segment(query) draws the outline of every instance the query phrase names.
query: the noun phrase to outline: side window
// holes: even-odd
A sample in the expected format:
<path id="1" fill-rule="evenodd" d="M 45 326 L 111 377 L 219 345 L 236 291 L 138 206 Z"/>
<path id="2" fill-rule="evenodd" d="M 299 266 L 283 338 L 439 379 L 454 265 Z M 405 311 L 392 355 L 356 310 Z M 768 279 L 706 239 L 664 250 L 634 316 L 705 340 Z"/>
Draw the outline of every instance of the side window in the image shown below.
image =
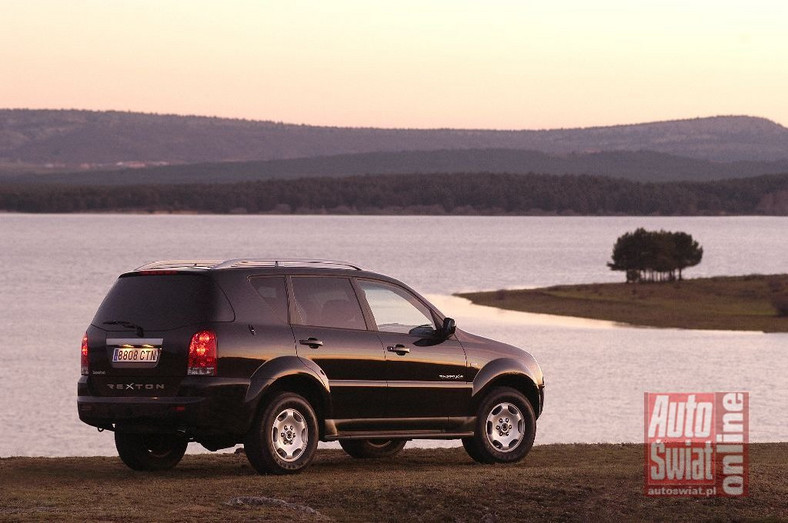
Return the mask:
<path id="1" fill-rule="evenodd" d="M 285 281 L 284 277 L 260 277 L 251 279 L 251 283 L 262 299 L 262 307 L 261 322 L 268 324 L 288 324 L 288 305 Z"/>
<path id="2" fill-rule="evenodd" d="M 296 312 L 300 316 L 301 322 L 306 325 L 352 329 L 365 330 L 366 326 L 361 309 L 351 283 L 348 278 L 316 277 L 292 277 L 292 281 Z"/>
<path id="3" fill-rule="evenodd" d="M 435 324 L 429 309 L 425 306 L 414 296 L 399 287 L 380 282 L 375 282 L 367 280 L 358 280 L 359 285 L 363 291 L 374 317 L 378 330 L 386 332 L 406 333 L 421 336 L 433 333 L 435 329 Z"/>

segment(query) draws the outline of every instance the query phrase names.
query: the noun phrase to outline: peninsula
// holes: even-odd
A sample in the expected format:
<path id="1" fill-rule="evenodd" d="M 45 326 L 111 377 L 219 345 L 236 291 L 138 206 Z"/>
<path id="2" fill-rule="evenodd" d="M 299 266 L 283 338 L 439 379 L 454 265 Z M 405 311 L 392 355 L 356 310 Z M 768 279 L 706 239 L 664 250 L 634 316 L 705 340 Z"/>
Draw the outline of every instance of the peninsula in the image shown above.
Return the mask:
<path id="1" fill-rule="evenodd" d="M 642 326 L 670 328 L 761 331 L 766 332 L 788 332 L 788 274 L 700 278 L 663 283 L 620 283 L 565 285 L 534 289 L 490 291 L 458 294 L 476 304 L 519 311 L 606 320 Z"/>

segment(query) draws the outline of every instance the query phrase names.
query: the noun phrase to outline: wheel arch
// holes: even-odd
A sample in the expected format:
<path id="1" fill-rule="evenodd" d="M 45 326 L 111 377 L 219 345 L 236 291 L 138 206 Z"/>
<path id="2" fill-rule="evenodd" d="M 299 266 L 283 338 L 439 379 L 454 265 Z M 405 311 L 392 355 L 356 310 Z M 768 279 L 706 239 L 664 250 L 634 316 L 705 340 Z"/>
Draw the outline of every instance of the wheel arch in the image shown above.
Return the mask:
<path id="1" fill-rule="evenodd" d="M 309 360 L 305 360 L 296 356 L 286 356 L 268 361 L 258 369 L 252 377 L 246 398 L 246 402 L 250 413 L 250 423 L 259 410 L 270 398 L 282 392 L 294 392 L 304 397 L 312 406 L 318 419 L 318 424 L 321 438 L 323 434 L 323 420 L 331 414 L 330 388 L 326 375 L 318 365 Z"/>
<path id="2" fill-rule="evenodd" d="M 472 405 L 474 413 L 491 389 L 499 387 L 510 387 L 522 393 L 532 406 L 535 414 L 539 417 L 542 410 L 543 396 L 537 384 L 537 379 L 526 365 L 518 360 L 507 358 L 503 358 L 490 362 L 481 369 L 474 379 L 472 393 Z"/>

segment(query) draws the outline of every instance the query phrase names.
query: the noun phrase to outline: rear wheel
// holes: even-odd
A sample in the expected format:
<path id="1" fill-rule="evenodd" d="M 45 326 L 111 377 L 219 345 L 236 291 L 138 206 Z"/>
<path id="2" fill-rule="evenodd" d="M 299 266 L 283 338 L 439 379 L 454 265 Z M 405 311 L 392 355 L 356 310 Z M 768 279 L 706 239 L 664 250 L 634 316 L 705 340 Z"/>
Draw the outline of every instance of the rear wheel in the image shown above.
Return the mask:
<path id="1" fill-rule="evenodd" d="M 318 437 L 317 420 L 313 409 L 307 400 L 295 393 L 285 392 L 274 397 L 258 415 L 245 439 L 245 449 L 248 460 L 258 473 L 286 474 L 299 472 L 312 461 L 317 447 Z"/>
<path id="2" fill-rule="evenodd" d="M 476 446 L 475 437 L 466 437 L 462 439 L 462 443 L 464 448 L 466 452 L 473 460 L 482 463 L 486 462 L 484 456 L 477 450 Z"/>
<path id="3" fill-rule="evenodd" d="M 370 458 L 381 458 L 393 456 L 400 452 L 406 444 L 406 439 L 380 439 L 354 440 L 347 439 L 338 441 L 346 453 L 355 458 L 363 459 Z"/>
<path id="4" fill-rule="evenodd" d="M 178 434 L 144 434 L 121 432 L 115 431 L 115 438 L 116 448 L 121 459 L 130 469 L 142 471 L 167 470 L 176 466 L 181 460 L 185 453 L 188 443 L 188 438 Z"/>
<path id="5" fill-rule="evenodd" d="M 483 463 L 506 463 L 519 461 L 525 457 L 532 447 L 536 431 L 536 417 L 529 401 L 517 390 L 506 387 L 500 387 L 492 390 L 482 402 L 478 410 L 474 436 L 463 440 L 463 445 L 469 455 L 476 461 Z"/>

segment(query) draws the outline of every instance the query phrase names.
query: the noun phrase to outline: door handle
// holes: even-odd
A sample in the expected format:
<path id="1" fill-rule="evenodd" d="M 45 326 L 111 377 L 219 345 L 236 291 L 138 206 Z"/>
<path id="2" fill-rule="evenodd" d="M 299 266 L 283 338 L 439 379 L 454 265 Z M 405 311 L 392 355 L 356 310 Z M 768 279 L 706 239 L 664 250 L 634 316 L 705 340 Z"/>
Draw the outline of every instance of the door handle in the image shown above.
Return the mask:
<path id="1" fill-rule="evenodd" d="M 299 340 L 299 344 L 306 345 L 313 349 L 316 349 L 322 346 L 323 346 L 323 342 L 317 338 L 311 337 L 307 339 L 303 339 Z"/>
<path id="2" fill-rule="evenodd" d="M 406 354 L 410 352 L 409 348 L 401 344 L 397 344 L 394 346 L 388 346 L 387 349 L 389 352 L 393 352 L 396 353 L 401 356 Z"/>

